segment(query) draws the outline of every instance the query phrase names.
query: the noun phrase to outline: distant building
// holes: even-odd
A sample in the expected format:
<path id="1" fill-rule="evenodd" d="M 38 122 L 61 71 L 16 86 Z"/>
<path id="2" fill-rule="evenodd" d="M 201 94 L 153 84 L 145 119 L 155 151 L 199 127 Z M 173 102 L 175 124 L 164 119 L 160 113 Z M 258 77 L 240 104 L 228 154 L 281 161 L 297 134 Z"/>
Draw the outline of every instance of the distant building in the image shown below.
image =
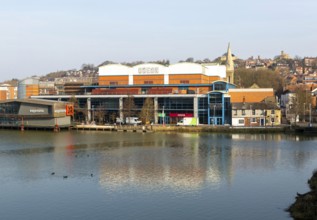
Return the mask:
<path id="1" fill-rule="evenodd" d="M 279 60 L 286 59 L 291 59 L 290 55 L 285 53 L 283 50 L 282 50 L 280 54 L 281 55 L 279 55 L 275 57 L 276 61 L 278 58 Z"/>
<path id="2" fill-rule="evenodd" d="M 53 95 L 57 94 L 56 91 L 55 85 L 54 81 L 40 81 L 39 84 L 39 95 Z"/>
<path id="3" fill-rule="evenodd" d="M 39 78 L 37 77 L 31 77 L 19 81 L 18 84 L 18 98 L 21 99 L 30 98 L 28 97 L 39 95 Z"/>
<path id="4" fill-rule="evenodd" d="M 85 88 L 84 90 L 83 86 L 87 86 L 96 85 L 98 82 L 98 78 L 96 77 L 64 77 L 62 78 L 56 78 L 54 83 L 55 85 L 54 90 L 55 88 L 55 94 L 62 95 L 75 95 L 84 94 L 85 92 Z"/>
<path id="5" fill-rule="evenodd" d="M 16 99 L 17 97 L 17 88 L 16 86 L 12 86 L 8 84 L 0 84 L 0 100 Z"/>

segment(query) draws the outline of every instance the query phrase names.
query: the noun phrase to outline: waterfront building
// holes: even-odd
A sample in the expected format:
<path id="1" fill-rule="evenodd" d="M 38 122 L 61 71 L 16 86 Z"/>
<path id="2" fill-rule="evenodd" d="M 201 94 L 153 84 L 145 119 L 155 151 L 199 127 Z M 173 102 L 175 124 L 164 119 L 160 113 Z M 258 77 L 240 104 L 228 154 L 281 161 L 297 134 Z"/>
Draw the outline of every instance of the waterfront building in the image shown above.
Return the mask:
<path id="1" fill-rule="evenodd" d="M 254 85 L 253 88 L 238 88 L 229 89 L 228 93 L 231 97 L 232 111 L 232 126 L 261 126 L 274 125 L 272 126 L 280 125 L 281 121 L 281 112 L 275 97 L 273 88 L 257 88 Z"/>
<path id="2" fill-rule="evenodd" d="M 268 126 L 277 126 L 281 124 L 281 111 L 279 107 L 274 103 L 270 102 L 266 103 L 266 102 L 260 102 L 252 103 L 241 102 L 237 103 L 232 103 L 232 126 L 247 126 L 251 127 Z"/>
<path id="3" fill-rule="evenodd" d="M 102 118 L 101 123 L 114 123 L 117 117 L 124 119 L 125 109 L 125 102 L 132 98 L 134 103 L 132 111 L 134 115 L 128 116 L 138 116 L 144 105 L 146 99 L 149 98 L 153 101 L 153 106 L 154 115 L 153 122 L 163 124 L 175 124 L 184 117 L 198 117 L 200 124 L 217 125 L 232 125 L 232 103 L 246 102 L 247 103 L 259 103 L 268 98 L 275 99 L 273 89 L 262 89 L 258 88 L 246 89 L 237 89 L 233 83 L 234 77 L 234 64 L 229 43 L 227 52 L 225 65 L 215 64 L 200 64 L 187 62 L 174 64 L 168 66 L 152 63 L 146 63 L 130 67 L 125 65 L 117 64 L 111 64 L 100 66 L 99 71 L 98 84 L 81 86 L 81 93 L 78 92 L 72 93 L 47 96 L 34 96 L 31 98 L 43 98 L 67 101 L 73 98 L 77 101 L 76 108 L 79 109 L 76 119 L 83 122 L 92 121 L 96 121 L 96 118 Z"/>
<path id="4" fill-rule="evenodd" d="M 98 84 L 84 84 L 80 86 L 70 85 L 68 92 L 66 92 L 65 81 L 62 82 L 60 87 L 55 81 L 57 91 L 57 95 L 35 95 L 31 98 L 36 98 L 67 101 L 71 99 L 76 101 L 76 119 L 85 122 L 95 121 L 98 117 L 100 123 L 114 123 L 117 116 L 124 119 L 124 103 L 133 96 L 134 107 L 132 116 L 138 116 L 144 105 L 146 99 L 149 98 L 153 101 L 154 123 L 169 124 L 175 124 L 184 117 L 198 117 L 201 124 L 214 124 L 218 125 L 231 124 L 231 112 L 230 97 L 227 93 L 228 89 L 237 87 L 233 84 L 234 76 L 234 64 L 230 46 L 229 44 L 226 56 L 227 60 L 225 65 L 213 63 L 207 63 L 201 64 L 184 62 L 167 66 L 153 63 L 140 64 L 132 67 L 119 64 L 111 64 L 100 66 L 99 71 Z"/>
<path id="5" fill-rule="evenodd" d="M 18 99 L 12 100 L 0 101 L 0 127 L 26 128 L 54 128 L 57 126 L 58 128 L 69 127 L 71 124 L 71 117 L 73 114 L 73 105 L 70 103 L 55 101 L 35 99 Z"/>
<path id="6" fill-rule="evenodd" d="M 16 99 L 17 97 L 17 88 L 18 87 L 7 84 L 1 84 L 0 87 L 0 100 Z"/>

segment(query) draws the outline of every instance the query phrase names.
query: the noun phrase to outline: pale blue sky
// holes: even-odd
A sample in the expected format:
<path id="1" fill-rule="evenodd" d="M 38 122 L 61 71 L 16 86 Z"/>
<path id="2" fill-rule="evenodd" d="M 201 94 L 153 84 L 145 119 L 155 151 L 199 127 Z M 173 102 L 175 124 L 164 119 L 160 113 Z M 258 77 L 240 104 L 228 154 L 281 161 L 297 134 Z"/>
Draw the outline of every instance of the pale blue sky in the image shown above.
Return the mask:
<path id="1" fill-rule="evenodd" d="M 146 61 L 168 59 L 173 63 L 191 57 L 198 59 L 208 58 L 213 59 L 226 52 L 228 42 L 231 42 L 232 51 L 235 55 L 244 59 L 259 55 L 265 58 L 272 58 L 283 50 L 292 56 L 317 56 L 317 17 L 316 12 L 317 0 L 220 0 L 161 0 L 157 1 L 135 0 L 119 0 L 115 1 L 101 0 L 0 0 L 0 25 L 1 29 L 0 40 L 0 81 L 13 78 L 21 79 L 34 75 L 42 75 L 59 70 L 79 69 L 83 63 L 90 63 L 96 66 L 106 60 L 111 60 L 117 62 L 128 62 L 140 60 Z"/>

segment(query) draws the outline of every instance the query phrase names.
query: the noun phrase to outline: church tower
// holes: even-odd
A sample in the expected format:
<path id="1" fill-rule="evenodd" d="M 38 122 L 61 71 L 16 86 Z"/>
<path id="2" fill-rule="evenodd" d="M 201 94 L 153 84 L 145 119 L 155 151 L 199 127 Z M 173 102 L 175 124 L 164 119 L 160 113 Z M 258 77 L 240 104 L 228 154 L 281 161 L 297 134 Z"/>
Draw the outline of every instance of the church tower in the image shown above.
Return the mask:
<path id="1" fill-rule="evenodd" d="M 230 42 L 228 45 L 228 47 L 226 59 L 226 79 L 228 83 L 232 83 L 233 85 L 234 81 L 234 64 L 232 55 L 230 46 Z"/>

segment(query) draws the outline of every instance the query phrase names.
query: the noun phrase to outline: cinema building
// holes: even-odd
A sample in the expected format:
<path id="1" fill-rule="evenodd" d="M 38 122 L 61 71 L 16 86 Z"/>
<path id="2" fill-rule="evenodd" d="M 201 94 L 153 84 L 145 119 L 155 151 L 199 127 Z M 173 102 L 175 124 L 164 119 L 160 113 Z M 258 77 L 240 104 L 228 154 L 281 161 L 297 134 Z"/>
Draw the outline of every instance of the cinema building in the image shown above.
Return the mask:
<path id="1" fill-rule="evenodd" d="M 0 101 L 0 127 L 21 128 L 41 128 L 46 129 L 61 128 L 66 128 L 71 125 L 72 105 L 68 104 L 69 103 L 55 101 L 35 99 L 17 99 L 13 100 Z"/>
<path id="2" fill-rule="evenodd" d="M 132 97 L 135 105 L 135 117 L 141 111 L 147 98 L 153 99 L 154 105 L 154 123 L 159 124 L 175 124 L 184 117 L 199 117 L 199 124 L 216 125 L 232 125 L 232 114 L 231 97 L 228 91 L 237 87 L 233 84 L 234 76 L 234 65 L 229 44 L 226 56 L 226 65 L 212 64 L 178 63 L 167 66 L 154 63 L 149 63 L 137 65 L 132 67 L 119 64 L 110 64 L 99 67 L 98 85 L 88 86 L 81 86 L 82 91 L 81 94 L 73 95 L 69 94 L 59 95 L 32 96 L 32 98 L 48 99 L 66 101 L 75 98 L 77 103 L 75 109 L 80 109 L 77 120 L 84 121 L 98 121 L 99 116 L 102 115 L 104 119 L 103 123 L 114 123 L 117 116 L 124 119 L 124 104 L 127 99 Z"/>
<path id="3" fill-rule="evenodd" d="M 236 88 L 233 83 L 234 77 L 234 67 L 229 45 L 227 53 L 227 59 L 225 65 L 214 64 L 178 63 L 167 66 L 154 63 L 149 63 L 137 65 L 132 67 L 119 64 L 110 64 L 99 67 L 98 85 L 88 86 L 82 86 L 83 93 L 72 95 L 73 94 L 45 95 L 32 96 L 33 99 L 45 99 L 65 101 L 75 98 L 78 103 L 75 108 L 80 109 L 78 116 L 80 121 L 98 121 L 97 118 L 100 114 L 104 114 L 104 123 L 113 123 L 116 117 L 124 118 L 124 103 L 127 98 L 132 96 L 136 107 L 134 110 L 136 117 L 141 110 L 147 97 L 153 99 L 154 105 L 154 123 L 159 123 L 176 124 L 182 117 L 199 117 L 199 124 L 214 124 L 218 125 L 231 124 L 231 114 L 230 97 L 227 92 L 229 88 Z"/>

